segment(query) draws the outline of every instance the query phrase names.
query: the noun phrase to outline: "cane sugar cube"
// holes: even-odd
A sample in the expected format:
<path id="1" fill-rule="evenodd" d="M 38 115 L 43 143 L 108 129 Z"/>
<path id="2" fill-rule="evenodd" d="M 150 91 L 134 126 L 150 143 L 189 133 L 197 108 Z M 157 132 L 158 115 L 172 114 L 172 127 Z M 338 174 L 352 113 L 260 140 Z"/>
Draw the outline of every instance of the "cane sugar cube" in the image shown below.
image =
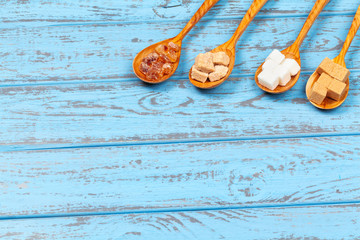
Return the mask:
<path id="1" fill-rule="evenodd" d="M 203 83 L 206 82 L 206 81 L 208 77 L 208 73 L 206 73 L 199 71 L 194 65 L 192 68 L 191 75 L 192 79 L 196 80 Z"/>
<path id="2" fill-rule="evenodd" d="M 271 59 L 277 63 L 280 64 L 285 58 L 285 57 L 280 51 L 275 49 L 275 51 L 274 49 L 266 59 L 265 61 L 269 60 L 270 59 Z"/>
<path id="3" fill-rule="evenodd" d="M 279 64 L 273 60 L 271 59 L 267 59 L 269 60 L 266 60 L 262 66 L 262 70 L 264 71 L 266 69 L 270 70 L 274 70 Z"/>
<path id="4" fill-rule="evenodd" d="M 209 52 L 208 52 L 204 54 L 200 53 L 196 58 L 195 61 L 195 65 L 198 70 L 203 72 L 206 73 L 210 73 L 215 71 L 215 68 L 213 62 L 213 54 Z"/>
<path id="5" fill-rule="evenodd" d="M 292 76 L 293 76 L 297 75 L 301 68 L 299 64 L 293 59 L 289 58 L 286 58 L 281 64 L 285 66 L 289 71 L 291 75 Z"/>
<path id="6" fill-rule="evenodd" d="M 345 82 L 349 76 L 350 75 L 350 71 L 344 67 L 340 66 L 340 65 L 333 62 L 333 61 L 326 57 L 320 64 L 317 69 L 316 71 L 320 74 L 321 74 L 324 72 L 333 77 L 337 79 L 342 82 Z"/>
<path id="7" fill-rule="evenodd" d="M 309 100 L 317 104 L 322 104 L 322 103 L 327 95 L 327 88 L 321 84 L 317 82 L 315 82 L 311 90 L 311 91 L 310 95 Z"/>
<path id="8" fill-rule="evenodd" d="M 341 99 L 345 92 L 346 86 L 346 84 L 342 82 L 337 80 L 332 80 L 328 88 L 328 92 L 327 96 L 337 101 Z"/>
<path id="9" fill-rule="evenodd" d="M 217 81 L 226 76 L 226 75 L 228 71 L 228 67 L 227 67 L 220 65 L 216 65 L 215 68 L 215 72 L 210 73 L 209 76 L 209 80 L 212 82 Z"/>
<path id="10" fill-rule="evenodd" d="M 324 74 L 321 74 L 317 81 L 320 84 L 326 87 L 327 89 L 332 81 L 336 81 L 336 80 L 327 74 L 326 73 L 322 73 Z"/>
<path id="11" fill-rule="evenodd" d="M 320 74 L 324 73 L 324 72 L 330 75 L 331 75 L 331 72 L 333 65 L 332 59 L 331 61 L 327 56 L 320 64 L 317 68 L 316 71 L 317 72 Z"/>
<path id="12" fill-rule="evenodd" d="M 345 83 L 348 78 L 349 78 L 350 72 L 349 70 L 344 67 L 341 66 L 341 65 L 334 63 L 334 64 L 331 75 L 333 77 L 336 79 L 340 80 L 341 82 Z"/>
<path id="13" fill-rule="evenodd" d="M 217 65 L 221 65 L 228 66 L 230 62 L 230 57 L 224 52 L 215 52 L 217 53 L 213 53 L 213 63 Z"/>
<path id="14" fill-rule="evenodd" d="M 258 76 L 258 80 L 260 84 L 267 88 L 271 90 L 274 90 L 279 84 L 279 77 L 270 70 L 264 70 L 266 71 L 262 71 Z"/>
<path id="15" fill-rule="evenodd" d="M 274 74 L 278 76 L 279 80 L 279 85 L 282 86 L 286 86 L 286 84 L 290 81 L 291 77 L 289 70 L 284 66 L 281 64 L 282 65 L 278 65 L 274 71 Z"/>

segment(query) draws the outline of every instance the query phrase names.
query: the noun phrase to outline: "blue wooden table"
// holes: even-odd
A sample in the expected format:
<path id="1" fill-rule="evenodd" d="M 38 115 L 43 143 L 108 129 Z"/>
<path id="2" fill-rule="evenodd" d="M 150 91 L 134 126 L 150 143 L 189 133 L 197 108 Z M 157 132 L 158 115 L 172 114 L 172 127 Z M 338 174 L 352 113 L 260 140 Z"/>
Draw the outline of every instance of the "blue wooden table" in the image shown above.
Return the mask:
<path id="1" fill-rule="evenodd" d="M 171 79 L 159 85 L 148 85 L 138 80 L 132 72 L 132 61 L 137 52 L 151 44 L 176 35 L 199 7 L 203 0 L 20 0 L 0 1 L 0 105 L 0 239 L 143 239 L 147 240 L 202 239 L 360 239 L 360 35 L 355 38 L 346 58 L 347 66 L 351 71 L 349 96 L 341 108 L 331 111 L 320 111 L 307 102 L 304 90 L 308 77 L 325 57 L 334 58 L 339 52 L 360 2 L 353 0 L 332 0 L 325 8 L 310 31 L 301 48 L 302 74 L 294 88 L 282 95 L 269 95 L 261 91 L 254 82 L 254 72 L 272 49 L 283 49 L 294 41 L 315 1 L 270 0 L 258 14 L 238 43 L 235 67 L 230 79 L 218 88 L 206 91 L 197 89 L 188 82 L 187 75 L 197 53 L 208 51 L 229 39 L 252 1 L 248 0 L 221 0 L 185 38 L 179 68 Z"/>

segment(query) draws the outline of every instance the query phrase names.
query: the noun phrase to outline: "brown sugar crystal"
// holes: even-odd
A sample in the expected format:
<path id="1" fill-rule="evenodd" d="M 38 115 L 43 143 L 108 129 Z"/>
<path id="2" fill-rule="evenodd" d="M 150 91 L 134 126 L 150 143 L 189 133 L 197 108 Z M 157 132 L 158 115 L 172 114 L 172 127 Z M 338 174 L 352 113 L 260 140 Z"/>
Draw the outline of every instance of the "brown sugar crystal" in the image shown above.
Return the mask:
<path id="1" fill-rule="evenodd" d="M 345 92 L 346 86 L 346 84 L 342 82 L 337 80 L 333 80 L 329 86 L 327 95 L 328 97 L 333 99 L 337 101 L 341 99 L 343 96 Z"/>
<path id="2" fill-rule="evenodd" d="M 327 94 L 327 90 L 326 87 L 321 84 L 317 82 L 316 81 L 311 90 L 311 91 L 310 95 L 309 100 L 317 104 L 321 104 L 324 100 Z"/>
<path id="3" fill-rule="evenodd" d="M 143 58 L 140 64 L 139 69 L 142 73 L 146 75 L 146 78 L 153 81 L 157 80 L 165 75 L 169 75 L 173 71 L 174 65 L 178 58 L 178 54 L 177 53 L 180 49 L 180 47 L 171 41 L 168 45 L 162 44 L 158 45 L 155 49 L 155 52 L 150 52 L 147 56 Z"/>
<path id="4" fill-rule="evenodd" d="M 167 75 L 171 73 L 172 69 L 172 64 L 168 63 L 166 63 L 162 66 L 162 70 L 165 76 L 166 75 Z"/>
<path id="5" fill-rule="evenodd" d="M 345 82 L 348 77 L 349 77 L 350 73 L 350 71 L 344 67 L 340 66 L 340 65 L 333 62 L 333 61 L 326 57 L 320 64 L 317 69 L 316 71 L 320 74 L 324 73 L 324 72 L 333 77 L 337 79 L 342 82 Z"/>
<path id="6" fill-rule="evenodd" d="M 159 44 L 155 49 L 156 52 L 167 62 L 171 62 L 173 63 L 177 61 L 177 53 L 174 49 L 169 47 L 169 46 L 163 44 Z"/>
<path id="7" fill-rule="evenodd" d="M 172 42 L 169 42 L 168 46 L 170 46 L 168 47 L 176 52 L 178 52 L 180 49 L 178 45 Z"/>

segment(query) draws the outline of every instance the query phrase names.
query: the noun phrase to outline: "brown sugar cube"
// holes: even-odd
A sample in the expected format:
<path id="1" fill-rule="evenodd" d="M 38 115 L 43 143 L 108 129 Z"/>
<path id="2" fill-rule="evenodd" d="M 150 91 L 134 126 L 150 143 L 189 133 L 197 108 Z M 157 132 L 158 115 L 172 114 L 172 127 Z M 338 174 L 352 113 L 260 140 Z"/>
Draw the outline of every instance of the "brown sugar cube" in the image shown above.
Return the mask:
<path id="1" fill-rule="evenodd" d="M 332 67 L 333 65 L 333 63 L 327 56 L 320 64 L 317 68 L 316 71 L 317 72 L 320 74 L 324 73 L 324 72 L 328 74 L 332 73 L 331 72 Z"/>
<path id="2" fill-rule="evenodd" d="M 314 84 L 310 94 L 309 100 L 317 104 L 321 104 L 324 100 L 327 94 L 327 90 L 325 86 L 322 85 L 317 82 L 314 83 L 316 84 Z"/>
<path id="3" fill-rule="evenodd" d="M 226 76 L 226 75 L 228 71 L 228 67 L 227 67 L 220 65 L 216 65 L 215 68 L 215 72 L 210 73 L 209 76 L 209 80 L 212 82 L 217 81 Z"/>
<path id="4" fill-rule="evenodd" d="M 214 64 L 228 66 L 230 62 L 230 58 L 229 57 L 225 52 L 215 52 L 217 53 L 213 53 L 213 62 Z"/>
<path id="5" fill-rule="evenodd" d="M 334 63 L 333 70 L 332 68 L 331 76 L 335 78 L 344 83 L 345 83 L 348 78 L 349 78 L 350 72 L 349 70 L 344 67 L 341 66 L 341 65 Z"/>
<path id="6" fill-rule="evenodd" d="M 197 69 L 201 71 L 206 73 L 210 73 L 215 71 L 215 68 L 212 59 L 213 56 L 212 53 L 208 52 L 209 53 L 202 54 L 200 54 L 196 57 L 195 61 L 195 65 Z"/>
<path id="7" fill-rule="evenodd" d="M 349 77 L 350 73 L 350 71 L 344 67 L 340 66 L 340 65 L 333 62 L 333 61 L 326 57 L 321 63 L 316 70 L 319 74 L 326 73 L 332 77 L 333 77 L 343 82 L 345 82 L 348 77 Z"/>
<path id="8" fill-rule="evenodd" d="M 346 84 L 340 81 L 334 79 L 331 83 L 329 87 L 328 88 L 328 92 L 327 96 L 337 101 L 341 99 L 345 92 L 346 86 Z"/>
<path id="9" fill-rule="evenodd" d="M 318 79 L 317 82 L 322 85 L 326 87 L 327 88 L 328 88 L 331 82 L 335 80 L 335 79 L 332 78 L 332 77 L 325 73 L 322 73 Z"/>
<path id="10" fill-rule="evenodd" d="M 191 75 L 192 79 L 196 80 L 203 83 L 206 82 L 206 81 L 208 77 L 208 73 L 205 73 L 198 70 L 195 66 L 195 64 L 192 68 Z"/>

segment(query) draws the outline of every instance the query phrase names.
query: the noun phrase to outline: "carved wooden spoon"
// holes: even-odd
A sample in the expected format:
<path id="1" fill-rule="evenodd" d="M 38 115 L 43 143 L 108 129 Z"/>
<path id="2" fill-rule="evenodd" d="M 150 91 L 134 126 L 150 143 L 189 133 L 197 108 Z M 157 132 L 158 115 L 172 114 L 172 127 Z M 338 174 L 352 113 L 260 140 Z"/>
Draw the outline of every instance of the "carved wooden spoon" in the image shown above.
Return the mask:
<path id="1" fill-rule="evenodd" d="M 137 77 L 143 81 L 154 84 L 162 82 L 166 80 L 172 76 L 176 70 L 178 66 L 180 60 L 182 40 L 188 33 L 198 22 L 202 17 L 220 0 L 205 0 L 201 6 L 186 25 L 182 31 L 175 37 L 156 43 L 144 49 L 135 56 L 133 63 L 133 70 Z M 143 59 L 150 53 L 155 51 L 155 49 L 158 45 L 171 43 L 172 42 L 178 45 L 180 49 L 177 53 L 177 60 L 174 65 L 170 74 L 165 75 L 161 78 L 155 81 L 147 79 L 145 75 L 140 71 L 139 67 Z"/>
<path id="2" fill-rule="evenodd" d="M 216 87 L 223 83 L 227 79 L 231 73 L 233 69 L 235 61 L 235 50 L 236 44 L 240 37 L 246 29 L 250 23 L 256 15 L 265 4 L 269 0 L 254 0 L 250 7 L 243 18 L 238 27 L 233 35 L 228 41 L 214 49 L 209 52 L 213 53 L 218 52 L 225 52 L 230 58 L 230 62 L 228 68 L 229 68 L 226 76 L 219 80 L 214 82 L 207 81 L 203 83 L 192 79 L 191 74 L 192 70 L 190 68 L 189 75 L 189 79 L 191 83 L 195 86 L 199 88 L 208 89 Z"/>
<path id="3" fill-rule="evenodd" d="M 338 101 L 330 99 L 331 98 L 325 98 L 325 99 L 322 104 L 317 104 L 311 101 L 310 100 L 310 95 L 311 89 L 313 85 L 319 77 L 320 75 L 315 71 L 310 77 L 307 83 L 306 88 L 306 93 L 307 97 L 311 103 L 316 107 L 322 109 L 333 109 L 338 107 L 344 102 L 347 97 L 349 90 L 349 79 L 346 80 L 346 84 L 347 84 L 344 96 Z M 358 30 L 360 25 L 360 5 L 356 13 L 348 34 L 344 43 L 343 47 L 338 56 L 333 59 L 332 61 L 346 68 L 345 60 L 345 56 L 350 46 L 352 41 Z"/>
<path id="4" fill-rule="evenodd" d="M 322 10 L 327 4 L 330 0 L 317 0 L 310 13 L 306 21 L 297 38 L 293 44 L 280 52 L 285 55 L 286 58 L 292 58 L 301 66 L 300 54 L 299 49 L 308 32 L 318 16 Z M 261 73 L 263 64 L 260 65 L 255 74 L 255 81 L 259 88 L 266 92 L 276 94 L 282 93 L 289 90 L 295 85 L 299 78 L 301 70 L 297 75 L 291 77 L 291 79 L 286 86 L 279 86 L 273 90 L 271 90 L 261 85 L 258 80 L 258 75 Z"/>

